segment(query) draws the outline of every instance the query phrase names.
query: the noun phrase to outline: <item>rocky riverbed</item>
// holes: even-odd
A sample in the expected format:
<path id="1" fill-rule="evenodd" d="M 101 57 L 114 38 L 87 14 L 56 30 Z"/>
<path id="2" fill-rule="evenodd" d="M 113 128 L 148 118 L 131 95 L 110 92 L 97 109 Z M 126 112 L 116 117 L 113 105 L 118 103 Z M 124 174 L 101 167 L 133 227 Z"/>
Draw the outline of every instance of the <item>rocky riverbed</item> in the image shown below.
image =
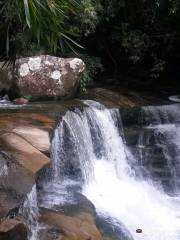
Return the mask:
<path id="1" fill-rule="evenodd" d="M 51 102 L 36 102 L 18 106 L 18 105 L 10 103 L 5 104 L 1 104 L 0 109 L 0 240 L 26 240 L 28 235 L 28 222 L 20 212 L 20 210 L 24 203 L 28 194 L 32 189 L 35 184 L 40 187 L 39 181 L 43 178 L 43 171 L 47 171 L 51 165 L 51 141 L 56 125 L 67 111 L 77 108 L 81 109 L 84 105 L 82 101 L 76 99 L 67 101 Z M 48 226 L 45 230 L 41 230 L 40 239 L 45 240 L 59 239 L 68 240 L 93 240 L 110 239 L 102 235 L 103 231 L 96 226 L 95 217 L 96 214 L 93 205 L 89 204 L 87 199 L 80 197 L 82 203 L 82 209 L 74 212 L 77 206 L 74 206 L 67 211 L 57 209 L 51 210 L 40 208 L 40 218 L 42 223 Z M 138 128 L 136 121 L 139 115 L 140 108 L 145 105 L 149 105 L 153 102 L 158 102 L 161 100 L 154 98 L 144 98 L 133 93 L 115 91 L 111 89 L 107 90 L 101 88 L 92 89 L 84 98 L 96 100 L 104 104 L 110 108 L 121 108 L 122 112 L 123 124 L 127 126 L 126 135 L 127 143 L 129 138 L 129 144 L 132 145 L 133 140 L 137 136 L 136 132 Z M 163 100 L 162 103 L 171 103 Z M 127 127 L 131 124 L 131 128 Z M 133 130 L 135 133 L 133 137 Z"/>

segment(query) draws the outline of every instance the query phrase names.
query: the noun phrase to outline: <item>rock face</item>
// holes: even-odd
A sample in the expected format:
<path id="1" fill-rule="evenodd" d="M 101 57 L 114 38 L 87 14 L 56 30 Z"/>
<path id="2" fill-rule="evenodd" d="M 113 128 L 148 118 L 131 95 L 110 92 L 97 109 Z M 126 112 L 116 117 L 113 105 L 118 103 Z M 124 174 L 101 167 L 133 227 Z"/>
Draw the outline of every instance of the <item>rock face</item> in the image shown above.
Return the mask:
<path id="1" fill-rule="evenodd" d="M 16 210 L 23 200 L 25 196 L 31 189 L 34 184 L 34 180 L 32 174 L 27 170 L 22 167 L 16 160 L 16 159 L 9 154 L 1 151 L 0 156 L 0 219 L 6 217 L 7 215 L 11 215 L 16 213 Z"/>
<path id="2" fill-rule="evenodd" d="M 52 212 L 53 211 L 48 211 L 44 211 L 41 217 L 42 222 L 52 227 L 52 230 L 56 230 L 57 235 L 57 239 L 68 240 L 101 240 L 103 239 L 101 234 L 97 228 L 95 224 L 94 219 L 91 215 L 86 213 L 82 213 L 78 216 L 74 217 L 64 215 L 64 214 Z M 47 240 L 52 240 L 53 238 L 48 237 L 50 238 Z"/>
<path id="3" fill-rule="evenodd" d="M 21 95 L 25 96 L 30 94 L 33 99 L 57 98 L 69 98 L 74 96 L 79 85 L 80 78 L 81 74 L 85 68 L 85 64 L 81 59 L 75 58 L 71 58 L 67 59 L 55 57 L 47 55 L 40 55 L 42 56 L 27 58 L 22 58 L 16 61 L 15 76 L 16 80 L 16 84 L 19 90 Z"/>
<path id="4" fill-rule="evenodd" d="M 47 157 L 34 147 L 22 138 L 19 136 L 13 133 L 5 133 L 0 136 L 0 138 L 2 142 L 7 148 L 7 149 L 16 159 L 18 163 L 26 169 L 26 170 L 35 175 L 45 166 L 50 163 L 50 161 L 48 157 Z"/>
<path id="5" fill-rule="evenodd" d="M 0 239 L 3 240 L 27 240 L 27 231 L 26 227 L 24 223 L 18 220 L 14 219 L 8 219 L 0 224 Z"/>
<path id="6" fill-rule="evenodd" d="M 50 150 L 50 141 L 48 132 L 44 130 L 40 129 L 36 127 L 28 126 L 19 126 L 15 128 L 12 131 L 22 137 L 28 142 L 30 143 L 36 148 L 40 151 L 45 152 L 49 152 Z"/>
<path id="7" fill-rule="evenodd" d="M 0 222 L 8 217 L 13 217 L 18 214 L 18 210 L 27 195 L 31 190 L 41 170 L 45 168 L 50 163 L 50 159 L 45 155 L 49 155 L 49 147 L 50 145 L 49 134 L 54 125 L 54 120 L 45 115 L 37 113 L 11 113 L 6 114 L 0 113 Z"/>

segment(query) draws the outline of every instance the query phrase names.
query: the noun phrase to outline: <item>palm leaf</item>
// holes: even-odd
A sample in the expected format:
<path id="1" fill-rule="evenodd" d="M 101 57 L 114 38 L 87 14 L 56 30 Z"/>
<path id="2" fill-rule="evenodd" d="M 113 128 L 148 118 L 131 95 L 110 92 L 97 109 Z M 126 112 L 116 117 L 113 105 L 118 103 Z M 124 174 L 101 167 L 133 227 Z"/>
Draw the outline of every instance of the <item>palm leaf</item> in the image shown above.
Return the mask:
<path id="1" fill-rule="evenodd" d="M 28 0 L 23 0 L 24 4 L 24 8 L 25 12 L 26 22 L 29 27 L 30 29 L 31 27 L 31 20 L 30 16 L 29 5 Z"/>

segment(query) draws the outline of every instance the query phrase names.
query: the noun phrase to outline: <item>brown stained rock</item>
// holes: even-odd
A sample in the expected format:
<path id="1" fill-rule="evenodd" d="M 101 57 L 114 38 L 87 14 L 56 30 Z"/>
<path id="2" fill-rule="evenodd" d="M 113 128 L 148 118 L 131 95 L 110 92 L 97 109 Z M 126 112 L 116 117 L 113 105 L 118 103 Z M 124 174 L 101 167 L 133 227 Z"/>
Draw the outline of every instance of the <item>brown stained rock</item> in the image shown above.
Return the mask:
<path id="1" fill-rule="evenodd" d="M 27 240 L 27 230 L 26 225 L 22 221 L 14 219 L 7 219 L 0 223 L 0 240 Z"/>
<path id="2" fill-rule="evenodd" d="M 9 152 L 16 158 L 17 162 L 27 170 L 35 175 L 44 167 L 48 164 L 50 163 L 50 159 L 43 154 L 29 143 L 15 133 L 5 133 L 0 136 L 0 139 L 5 146 L 8 151 Z"/>
<path id="3" fill-rule="evenodd" d="M 100 88 L 95 88 L 91 90 L 90 89 L 88 96 L 89 98 L 100 102 L 106 106 L 111 108 L 112 107 L 130 108 L 137 107 L 142 105 L 142 102 L 137 97 L 133 96 L 129 96 L 124 93 L 120 92 L 113 91 L 108 89 Z"/>
<path id="4" fill-rule="evenodd" d="M 62 240 L 102 240 L 102 238 L 101 234 L 97 228 L 95 224 L 93 216 L 89 214 L 85 213 L 80 215 L 81 216 L 73 217 L 64 215 L 60 213 L 57 213 L 50 211 L 47 210 L 42 213 L 41 219 L 43 223 L 48 224 L 57 228 L 61 230 L 63 234 Z"/>
<path id="5" fill-rule="evenodd" d="M 53 128 L 55 124 L 55 120 L 44 114 L 27 112 L 21 112 L 19 113 L 0 113 L 0 132 L 8 131 L 12 131 L 14 128 L 24 126 L 41 129 L 43 130 L 46 129 L 47 131 L 51 131 Z"/>
<path id="6" fill-rule="evenodd" d="M 16 61 L 15 76 L 16 74 L 16 85 L 20 92 L 20 94 L 24 96 L 29 95 L 34 99 L 51 97 L 60 98 L 70 98 L 74 96 L 76 92 L 79 85 L 81 75 L 85 68 L 85 64 L 81 59 L 75 58 L 69 58 L 67 59 L 55 57 L 47 55 L 41 55 L 41 56 L 22 58 Z"/>
<path id="7" fill-rule="evenodd" d="M 7 216 L 14 208 L 15 212 L 17 208 L 18 208 L 28 192 L 30 191 L 35 182 L 34 175 L 20 165 L 14 158 L 14 157 L 6 153 L 1 151 L 0 154 L 0 218 L 3 218 Z"/>
<path id="8" fill-rule="evenodd" d="M 0 218 L 4 218 L 11 213 L 13 214 L 23 201 L 26 195 L 32 188 L 35 183 L 35 181 L 37 174 L 41 170 L 48 164 L 50 163 L 50 159 L 38 150 L 38 148 L 43 151 L 49 150 L 49 136 L 48 129 L 52 129 L 54 122 L 49 118 L 44 115 L 40 114 L 20 114 L 13 113 L 9 114 L 0 114 L 0 127 L 1 131 L 0 140 L 0 145 L 1 149 L 0 156 Z M 36 127 L 29 124 L 33 123 L 42 127 Z M 9 130 L 15 132 L 6 132 Z M 46 132 L 43 128 L 47 129 Z"/>
<path id="9" fill-rule="evenodd" d="M 34 175 L 18 163 L 14 157 L 9 154 L 5 152 L 1 151 L 0 154 L 0 219 L 5 217 L 10 214 L 17 214 L 17 210 L 28 192 L 30 191 L 32 187 L 35 183 L 35 180 Z"/>
<path id="10" fill-rule="evenodd" d="M 1 189 L 0 192 L 0 220 L 6 217 L 11 210 L 12 212 L 12 210 L 17 208 L 18 207 L 19 207 L 21 200 L 20 198 L 16 197 L 14 193 L 10 191 L 7 190 L 9 189 Z"/>
<path id="11" fill-rule="evenodd" d="M 13 103 L 14 102 L 16 104 L 20 105 L 27 104 L 29 101 L 27 99 L 20 97 L 22 98 L 18 98 L 14 99 Z"/>
<path id="12" fill-rule="evenodd" d="M 50 148 L 50 143 L 49 134 L 47 131 L 40 129 L 36 127 L 28 126 L 18 126 L 12 130 L 12 132 L 17 134 L 22 137 L 33 146 L 39 150 L 40 151 L 45 152 L 49 152 Z"/>

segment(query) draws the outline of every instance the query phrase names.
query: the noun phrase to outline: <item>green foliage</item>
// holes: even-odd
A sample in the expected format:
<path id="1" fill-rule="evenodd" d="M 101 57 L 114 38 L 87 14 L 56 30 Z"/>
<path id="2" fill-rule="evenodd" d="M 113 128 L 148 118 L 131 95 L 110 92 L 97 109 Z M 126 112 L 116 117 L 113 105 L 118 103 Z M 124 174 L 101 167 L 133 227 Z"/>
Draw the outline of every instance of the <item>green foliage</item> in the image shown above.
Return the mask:
<path id="1" fill-rule="evenodd" d="M 133 63 L 135 63 L 142 59 L 144 56 L 146 52 L 149 47 L 150 41 L 148 35 L 139 30 L 134 30 L 127 32 L 125 30 L 122 40 L 122 47 L 124 48 L 125 52 L 129 54 L 129 59 L 133 61 Z"/>
<path id="2" fill-rule="evenodd" d="M 32 96 L 30 95 L 25 95 L 27 96 L 23 96 L 23 98 L 27 99 L 29 102 L 32 98 Z"/>
<path id="3" fill-rule="evenodd" d="M 90 34 L 96 31 L 96 27 L 99 21 L 98 12 L 101 8 L 101 6 L 102 5 L 98 4 L 98 1 L 88 0 L 81 0 L 81 3 L 80 3 L 83 10 L 84 11 L 81 11 L 79 16 L 77 17 L 82 20 L 79 23 L 78 29 L 82 35 L 88 36 Z"/>
<path id="4" fill-rule="evenodd" d="M 87 91 L 87 86 L 89 86 L 93 84 L 93 80 L 97 74 L 103 71 L 103 67 L 100 58 L 86 55 L 81 55 L 81 57 L 85 63 L 86 64 L 86 68 L 82 75 L 81 80 L 80 87 L 80 91 L 84 93 L 85 92 Z"/>
<path id="5" fill-rule="evenodd" d="M 42 53 L 65 54 L 67 49 L 82 48 L 82 46 L 75 40 L 79 40 L 81 32 L 80 27 L 83 26 L 87 35 L 89 29 L 94 29 L 97 19 L 97 17 L 91 0 L 83 1 L 85 0 L 36 0 L 0 0 L 0 58 L 3 59 L 16 58 L 17 56 L 30 55 L 34 54 L 34 52 L 38 53 Z M 78 24 L 75 27 L 74 23 Z"/>
<path id="6" fill-rule="evenodd" d="M 98 0 L 97 2 L 100 4 L 101 8 L 97 9 L 99 18 L 97 29 L 94 38 L 90 37 L 91 45 L 96 44 L 96 48 L 98 49 L 101 56 L 107 58 L 111 65 L 114 65 L 114 72 L 119 71 L 133 71 L 141 66 L 146 66 L 150 77 L 155 78 L 159 77 L 161 73 L 166 66 L 166 63 L 169 55 L 176 51 L 177 46 L 180 39 L 178 22 L 180 21 L 180 0 L 132 0 Z M 122 67 L 124 61 L 128 69 Z"/>
<path id="7" fill-rule="evenodd" d="M 110 69 L 115 78 L 122 72 L 131 72 L 146 66 L 148 77 L 155 78 L 159 77 L 166 66 L 167 61 L 171 54 L 177 55 L 177 47 L 180 39 L 178 22 L 180 21 L 180 0 L 113 0 L 0 0 L 0 60 L 11 59 L 21 56 L 27 56 L 39 54 L 51 54 L 61 56 L 72 56 L 75 54 L 83 58 L 87 65 L 87 69 L 82 78 L 81 85 L 81 89 L 84 91 L 87 85 L 91 83 L 91 79 L 100 71 L 102 66 L 97 58 L 88 57 L 87 55 L 101 56 L 105 67 Z"/>

